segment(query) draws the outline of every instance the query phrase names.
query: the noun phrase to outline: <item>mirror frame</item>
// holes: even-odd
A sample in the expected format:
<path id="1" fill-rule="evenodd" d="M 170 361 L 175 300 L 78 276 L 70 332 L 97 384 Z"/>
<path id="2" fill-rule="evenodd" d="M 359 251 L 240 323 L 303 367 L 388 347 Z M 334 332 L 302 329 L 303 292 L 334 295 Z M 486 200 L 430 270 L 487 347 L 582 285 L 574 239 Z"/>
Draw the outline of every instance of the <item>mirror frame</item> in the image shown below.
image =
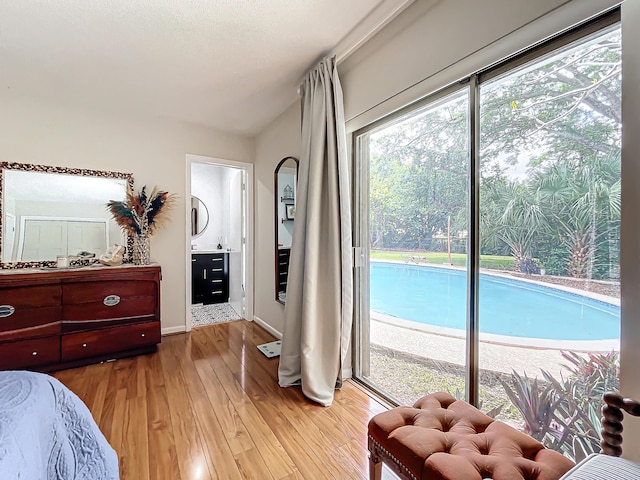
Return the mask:
<path id="1" fill-rule="evenodd" d="M 275 281 L 274 285 L 276 302 L 284 305 L 284 301 L 280 300 L 278 291 L 279 279 L 278 262 L 279 258 L 278 237 L 278 232 L 280 219 L 278 214 L 280 201 L 278 191 L 278 174 L 282 166 L 289 160 L 295 161 L 296 167 L 296 175 L 295 179 L 296 185 L 298 180 L 299 161 L 296 157 L 288 156 L 280 160 L 274 171 L 274 224 L 275 228 L 274 235 L 274 244 L 275 248 L 274 257 L 274 277 Z M 294 205 L 296 201 L 294 198 Z"/>
<path id="2" fill-rule="evenodd" d="M 133 176 L 131 173 L 73 168 L 28 164 L 13 162 L 0 162 L 0 259 L 2 251 L 2 244 L 4 229 L 4 213 L 3 208 L 5 181 L 4 170 L 10 170 L 73 175 L 80 176 L 110 178 L 126 180 L 128 189 L 133 192 L 134 182 Z M 56 267 L 56 261 L 42 260 L 44 261 L 14 262 L 0 262 L 0 269 L 50 268 Z M 129 234 L 125 233 L 126 239 L 126 251 L 123 263 L 132 263 L 133 237 Z"/>

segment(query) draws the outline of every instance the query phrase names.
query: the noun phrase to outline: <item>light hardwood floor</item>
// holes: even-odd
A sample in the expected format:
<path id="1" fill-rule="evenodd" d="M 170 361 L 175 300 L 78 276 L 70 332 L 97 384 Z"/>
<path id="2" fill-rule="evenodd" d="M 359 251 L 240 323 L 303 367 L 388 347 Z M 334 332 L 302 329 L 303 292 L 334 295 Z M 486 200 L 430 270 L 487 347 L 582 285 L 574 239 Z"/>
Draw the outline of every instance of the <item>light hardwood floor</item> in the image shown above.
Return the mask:
<path id="1" fill-rule="evenodd" d="M 280 388 L 277 384 L 278 358 L 267 359 L 255 346 L 275 339 L 253 322 L 236 321 L 197 328 L 190 333 L 163 337 L 157 353 L 59 372 L 54 374 L 86 403 L 107 439 L 119 455 L 121 480 L 288 479 L 368 479 L 368 463 L 366 437 L 368 419 L 387 408 L 349 381 L 336 393 L 334 405 L 326 409 L 305 399 L 299 388 Z"/>

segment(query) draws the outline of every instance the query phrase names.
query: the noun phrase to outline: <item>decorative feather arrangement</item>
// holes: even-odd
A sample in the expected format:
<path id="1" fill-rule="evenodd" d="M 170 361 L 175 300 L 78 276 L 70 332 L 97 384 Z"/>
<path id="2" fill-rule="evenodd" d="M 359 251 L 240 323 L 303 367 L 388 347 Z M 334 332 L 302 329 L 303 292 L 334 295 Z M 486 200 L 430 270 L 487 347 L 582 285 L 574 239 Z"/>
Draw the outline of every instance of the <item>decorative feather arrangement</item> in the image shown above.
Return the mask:
<path id="1" fill-rule="evenodd" d="M 175 201 L 175 194 L 171 194 L 154 187 L 150 194 L 147 194 L 146 185 L 142 187 L 139 193 L 135 195 L 130 184 L 127 189 L 126 201 L 116 201 L 112 200 L 107 203 L 106 208 L 112 215 L 117 224 L 127 233 L 142 236 L 148 236 L 153 234 L 158 229 L 163 227 L 168 220 L 168 212 Z"/>

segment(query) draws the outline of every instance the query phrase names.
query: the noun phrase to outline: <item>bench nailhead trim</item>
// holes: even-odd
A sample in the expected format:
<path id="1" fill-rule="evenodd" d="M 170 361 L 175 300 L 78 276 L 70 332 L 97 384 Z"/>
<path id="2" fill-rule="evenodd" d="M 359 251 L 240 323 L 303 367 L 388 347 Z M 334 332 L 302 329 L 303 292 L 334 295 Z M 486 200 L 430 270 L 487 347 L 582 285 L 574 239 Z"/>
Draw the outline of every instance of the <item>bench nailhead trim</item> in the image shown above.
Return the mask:
<path id="1" fill-rule="evenodd" d="M 369 436 L 369 440 L 373 443 L 374 447 L 377 451 L 383 451 L 384 455 L 394 461 L 395 464 L 404 472 L 406 476 L 413 480 L 419 480 L 413 473 L 392 454 L 380 444 L 371 436 Z"/>

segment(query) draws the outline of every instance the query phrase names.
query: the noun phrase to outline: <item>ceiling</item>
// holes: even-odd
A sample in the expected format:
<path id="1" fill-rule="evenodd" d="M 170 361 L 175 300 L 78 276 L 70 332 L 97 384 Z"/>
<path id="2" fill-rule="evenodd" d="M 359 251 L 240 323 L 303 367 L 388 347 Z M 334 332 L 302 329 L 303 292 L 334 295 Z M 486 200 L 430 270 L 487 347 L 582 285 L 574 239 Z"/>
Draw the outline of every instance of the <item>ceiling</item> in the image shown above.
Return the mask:
<path id="1" fill-rule="evenodd" d="M 0 0 L 0 95 L 32 96 L 40 100 L 134 116 L 168 118 L 253 136 L 297 99 L 296 90 L 304 74 L 324 55 L 332 51 L 345 56 L 414 0 L 29 0 Z"/>

